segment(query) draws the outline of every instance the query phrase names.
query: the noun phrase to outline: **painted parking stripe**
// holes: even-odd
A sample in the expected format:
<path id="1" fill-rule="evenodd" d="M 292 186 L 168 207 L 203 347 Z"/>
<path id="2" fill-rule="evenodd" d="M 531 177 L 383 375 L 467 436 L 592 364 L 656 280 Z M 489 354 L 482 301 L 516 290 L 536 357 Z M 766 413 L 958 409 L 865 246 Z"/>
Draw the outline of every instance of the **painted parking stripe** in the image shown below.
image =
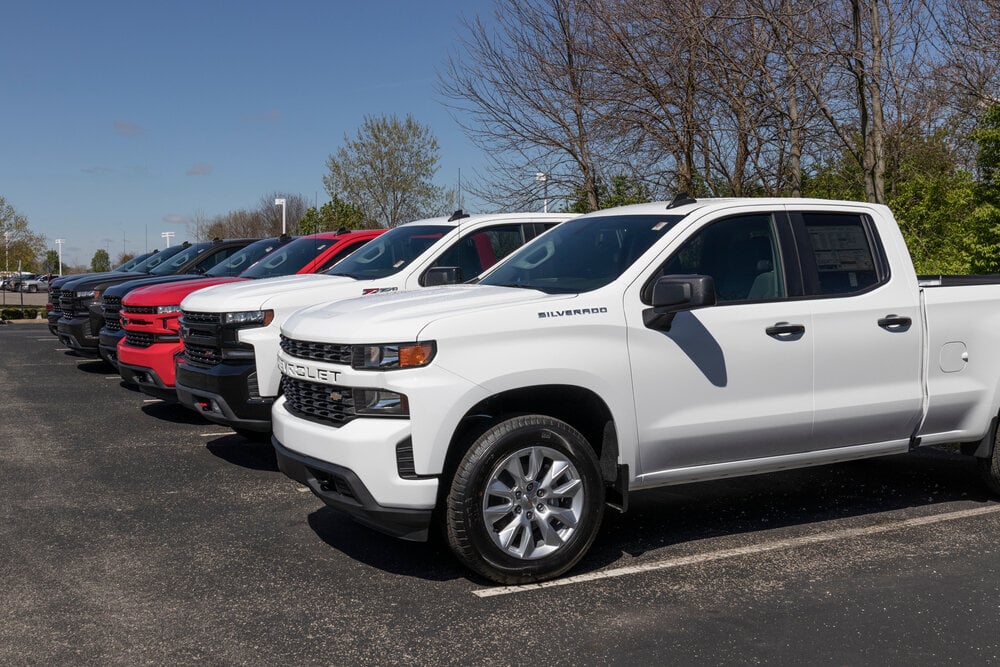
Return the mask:
<path id="1" fill-rule="evenodd" d="M 987 506 L 935 515 L 920 517 L 865 527 L 846 529 L 780 540 L 749 546 L 711 552 L 633 566 L 611 569 L 534 584 L 488 588 L 471 591 L 474 595 L 484 598 L 576 584 L 706 563 L 715 561 L 807 546 L 835 541 L 852 539 L 961 519 L 1000 512 L 1000 503 Z"/>

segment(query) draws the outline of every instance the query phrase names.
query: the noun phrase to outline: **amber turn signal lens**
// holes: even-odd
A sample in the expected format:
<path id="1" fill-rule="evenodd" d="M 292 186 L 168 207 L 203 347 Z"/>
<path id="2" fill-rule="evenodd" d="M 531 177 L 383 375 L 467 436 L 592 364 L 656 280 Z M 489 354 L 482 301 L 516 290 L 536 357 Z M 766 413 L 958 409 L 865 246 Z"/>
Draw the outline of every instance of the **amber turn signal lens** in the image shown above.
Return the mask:
<path id="1" fill-rule="evenodd" d="M 399 367 L 401 368 L 425 366 L 430 361 L 434 353 L 434 347 L 432 343 L 421 343 L 403 346 L 400 346 L 398 351 Z"/>

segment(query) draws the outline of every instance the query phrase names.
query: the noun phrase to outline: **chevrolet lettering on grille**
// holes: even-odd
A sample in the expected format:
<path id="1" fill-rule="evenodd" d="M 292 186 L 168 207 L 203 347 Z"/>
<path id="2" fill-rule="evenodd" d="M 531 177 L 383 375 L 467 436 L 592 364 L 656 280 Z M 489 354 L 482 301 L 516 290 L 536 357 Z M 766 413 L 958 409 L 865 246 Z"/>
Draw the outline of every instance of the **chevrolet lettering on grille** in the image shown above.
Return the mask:
<path id="1" fill-rule="evenodd" d="M 328 383 L 337 381 L 339 377 L 340 372 L 293 363 L 280 358 L 278 360 L 279 370 L 284 374 L 289 376 L 314 380 Z"/>

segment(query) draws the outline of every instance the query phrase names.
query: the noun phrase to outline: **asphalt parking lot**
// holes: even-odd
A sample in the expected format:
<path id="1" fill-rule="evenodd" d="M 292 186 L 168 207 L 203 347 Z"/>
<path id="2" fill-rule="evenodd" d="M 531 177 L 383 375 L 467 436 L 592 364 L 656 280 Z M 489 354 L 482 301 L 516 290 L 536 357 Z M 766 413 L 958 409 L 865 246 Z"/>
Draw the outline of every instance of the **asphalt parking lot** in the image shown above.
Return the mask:
<path id="1" fill-rule="evenodd" d="M 245 440 L 182 409 L 124 388 L 105 364 L 70 356 L 41 324 L 0 326 L 0 664 L 420 664 L 876 664 L 996 664 L 1000 658 L 1000 546 L 1000 506 L 978 482 L 972 460 L 941 450 L 736 480 L 675 487 L 634 495 L 628 515 L 609 514 L 589 556 L 557 586 L 498 588 L 463 571 L 442 545 L 406 543 L 378 535 L 336 514 L 278 472 L 270 446 Z"/>

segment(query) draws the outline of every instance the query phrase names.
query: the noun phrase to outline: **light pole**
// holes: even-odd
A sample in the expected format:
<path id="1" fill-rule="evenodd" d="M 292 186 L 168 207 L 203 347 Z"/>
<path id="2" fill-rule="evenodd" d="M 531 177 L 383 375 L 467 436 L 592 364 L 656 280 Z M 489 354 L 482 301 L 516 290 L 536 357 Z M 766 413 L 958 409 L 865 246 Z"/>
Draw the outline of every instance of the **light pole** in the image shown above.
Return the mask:
<path id="1" fill-rule="evenodd" d="M 282 236 L 286 233 L 286 198 L 276 198 L 274 202 L 276 206 L 280 205 L 282 210 Z"/>
<path id="2" fill-rule="evenodd" d="M 5 259 L 5 265 L 4 278 L 0 280 L 0 285 L 9 275 L 9 241 L 10 233 L 6 230 L 4 233 Z M 3 293 L 3 304 L 6 305 L 6 289 L 2 289 Z"/>
<path id="3" fill-rule="evenodd" d="M 65 244 L 65 239 L 56 239 L 55 242 L 58 246 L 59 266 L 59 275 L 61 276 L 63 272 L 62 261 L 62 246 L 64 242 Z"/>
<path id="4" fill-rule="evenodd" d="M 543 212 L 548 213 L 547 179 L 547 174 L 544 172 L 537 172 L 535 176 L 535 181 L 543 183 Z"/>
<path id="5" fill-rule="evenodd" d="M 161 233 L 161 237 L 165 239 L 165 242 L 168 248 L 171 244 L 170 240 L 175 236 L 174 232 L 167 231 Z"/>

